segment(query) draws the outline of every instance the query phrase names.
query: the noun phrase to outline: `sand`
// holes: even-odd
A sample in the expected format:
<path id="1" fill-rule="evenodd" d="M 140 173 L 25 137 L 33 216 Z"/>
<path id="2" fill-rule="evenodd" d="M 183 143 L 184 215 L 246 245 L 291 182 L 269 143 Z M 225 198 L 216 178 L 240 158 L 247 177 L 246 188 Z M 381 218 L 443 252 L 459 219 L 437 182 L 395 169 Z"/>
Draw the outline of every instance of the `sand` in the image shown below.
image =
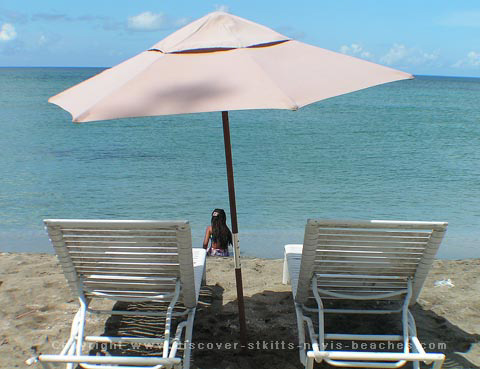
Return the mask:
<path id="1" fill-rule="evenodd" d="M 198 347 L 193 350 L 192 368 L 286 368 L 303 368 L 298 359 L 296 321 L 290 289 L 281 283 L 283 260 L 249 259 L 242 260 L 242 265 L 249 347 L 242 353 L 233 349 L 207 349 L 208 343 L 217 342 L 234 345 L 239 342 L 236 291 L 231 259 L 209 258 L 207 262 L 207 286 L 202 289 L 201 300 L 196 316 L 193 341 Z M 69 335 L 71 321 L 78 307 L 66 284 L 62 272 L 53 255 L 39 254 L 0 253 L 0 367 L 5 369 L 25 367 L 24 360 L 31 356 L 32 352 L 59 353 L 64 342 Z M 478 368 L 480 364 L 480 259 L 452 261 L 437 260 L 430 273 L 418 302 L 412 310 L 417 323 L 418 335 L 421 341 L 433 344 L 443 343 L 447 348 L 438 350 L 446 353 L 447 360 L 443 368 Z M 88 327 L 89 333 L 102 334 L 105 329 L 105 318 L 96 316 Z M 435 286 L 435 282 L 450 279 L 451 285 Z M 352 323 L 343 321 L 342 326 Z"/>

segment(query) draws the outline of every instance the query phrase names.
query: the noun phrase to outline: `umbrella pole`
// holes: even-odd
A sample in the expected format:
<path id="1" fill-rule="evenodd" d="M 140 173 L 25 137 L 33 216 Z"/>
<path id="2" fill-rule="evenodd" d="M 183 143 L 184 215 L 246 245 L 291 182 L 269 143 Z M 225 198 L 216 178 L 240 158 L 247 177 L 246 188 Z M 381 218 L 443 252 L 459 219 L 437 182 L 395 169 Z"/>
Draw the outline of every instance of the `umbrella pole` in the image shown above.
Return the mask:
<path id="1" fill-rule="evenodd" d="M 234 259 L 235 272 L 237 292 L 238 309 L 240 328 L 240 341 L 243 349 L 247 348 L 246 326 L 245 311 L 243 293 L 243 288 L 241 268 L 240 257 L 240 251 L 238 239 L 238 230 L 236 204 L 234 184 L 233 166 L 231 146 L 230 138 L 229 119 L 227 111 L 222 111 L 222 118 L 224 137 L 226 164 L 228 185 L 231 220 L 233 241 Z"/>

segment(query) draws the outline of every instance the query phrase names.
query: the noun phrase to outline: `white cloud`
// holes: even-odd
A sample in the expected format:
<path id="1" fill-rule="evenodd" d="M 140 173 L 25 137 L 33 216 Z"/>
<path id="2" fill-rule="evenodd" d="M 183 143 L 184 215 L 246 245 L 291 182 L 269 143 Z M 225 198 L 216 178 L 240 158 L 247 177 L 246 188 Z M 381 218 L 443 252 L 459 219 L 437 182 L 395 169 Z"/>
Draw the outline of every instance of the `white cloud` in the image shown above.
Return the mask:
<path id="1" fill-rule="evenodd" d="M 466 58 L 464 58 L 456 62 L 456 63 L 452 66 L 456 68 L 467 67 L 480 67 L 480 52 L 472 51 L 471 51 L 467 54 Z"/>
<path id="2" fill-rule="evenodd" d="M 389 65 L 395 64 L 399 62 L 404 60 L 407 56 L 408 55 L 408 51 L 405 45 L 399 44 L 394 44 L 390 49 L 380 60 L 383 63 Z"/>
<path id="3" fill-rule="evenodd" d="M 397 44 L 395 43 L 387 52 L 385 55 L 380 58 L 380 62 L 387 65 L 397 65 L 401 63 L 403 64 L 418 65 L 432 65 L 437 63 L 439 58 L 438 52 L 426 52 L 418 48 L 409 48 L 402 44 Z"/>
<path id="4" fill-rule="evenodd" d="M 410 61 L 414 64 L 426 64 L 437 61 L 439 58 L 438 52 L 434 52 L 430 53 L 419 50 L 415 50 L 413 54 L 413 55 L 410 56 Z"/>
<path id="5" fill-rule="evenodd" d="M 157 14 L 153 13 L 149 11 L 147 11 L 134 16 L 128 17 L 128 28 L 132 30 L 143 31 L 151 31 L 161 29 L 167 26 L 168 22 L 165 15 L 161 13 Z"/>
<path id="6" fill-rule="evenodd" d="M 368 51 L 364 50 L 362 46 L 358 44 L 354 43 L 349 46 L 347 45 L 343 45 L 339 48 L 341 53 L 350 55 L 360 57 L 364 59 L 373 59 L 373 54 Z"/>
<path id="7" fill-rule="evenodd" d="M 227 12 L 228 14 L 229 10 L 229 6 L 227 5 L 222 4 L 220 5 L 216 4 L 218 5 L 215 5 L 215 10 L 218 11 Z"/>
<path id="8" fill-rule="evenodd" d="M 17 33 L 14 27 L 11 23 L 4 23 L 0 28 L 0 41 L 6 41 L 4 42 L 10 41 L 16 38 L 17 34 Z"/>

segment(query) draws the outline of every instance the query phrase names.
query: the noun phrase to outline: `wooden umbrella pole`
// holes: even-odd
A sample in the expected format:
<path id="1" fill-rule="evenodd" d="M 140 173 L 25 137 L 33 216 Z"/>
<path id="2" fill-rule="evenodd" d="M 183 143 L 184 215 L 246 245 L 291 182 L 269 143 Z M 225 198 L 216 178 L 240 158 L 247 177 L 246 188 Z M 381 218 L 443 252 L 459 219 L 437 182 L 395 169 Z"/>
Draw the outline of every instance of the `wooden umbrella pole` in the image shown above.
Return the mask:
<path id="1" fill-rule="evenodd" d="M 233 241 L 234 259 L 235 273 L 237 293 L 238 308 L 240 328 L 240 339 L 242 348 L 246 348 L 247 346 L 246 325 L 242 278 L 240 258 L 240 251 L 238 239 L 238 230 L 236 204 L 234 182 L 233 165 L 230 136 L 229 119 L 227 111 L 223 111 L 222 114 L 226 162 L 227 176 L 229 195 L 230 210 Z"/>

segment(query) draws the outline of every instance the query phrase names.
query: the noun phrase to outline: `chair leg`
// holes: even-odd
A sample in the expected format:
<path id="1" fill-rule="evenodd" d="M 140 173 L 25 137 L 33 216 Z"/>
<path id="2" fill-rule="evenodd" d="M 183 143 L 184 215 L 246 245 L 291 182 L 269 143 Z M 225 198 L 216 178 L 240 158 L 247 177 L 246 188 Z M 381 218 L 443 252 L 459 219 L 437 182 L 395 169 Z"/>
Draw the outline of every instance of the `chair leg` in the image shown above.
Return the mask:
<path id="1" fill-rule="evenodd" d="M 286 284 L 290 283 L 290 277 L 288 269 L 288 265 L 286 255 L 284 257 L 283 267 L 282 284 Z"/>
<path id="2" fill-rule="evenodd" d="M 313 369 L 314 364 L 315 360 L 315 358 L 313 352 L 308 352 L 306 358 L 305 368 L 308 369 Z"/>
<path id="3" fill-rule="evenodd" d="M 185 330 L 185 339 L 184 350 L 183 369 L 189 369 L 190 367 L 191 353 L 191 344 L 193 332 L 193 325 L 196 309 L 197 308 L 193 308 L 189 314 L 187 320 L 187 324 Z"/>
<path id="4" fill-rule="evenodd" d="M 304 324 L 305 326 L 304 318 L 301 305 L 297 303 L 294 303 L 295 307 L 297 322 L 298 337 L 299 339 L 298 343 L 299 351 L 299 355 L 301 363 L 306 367 L 307 365 L 306 342 L 305 341 L 305 329 Z"/>
<path id="5" fill-rule="evenodd" d="M 87 307 L 87 303 L 84 298 L 80 298 L 80 311 L 79 309 L 80 315 L 79 324 L 76 343 L 76 350 L 75 354 L 77 355 L 81 355 L 82 353 L 82 349 L 84 338 L 84 332 L 86 320 Z"/>

